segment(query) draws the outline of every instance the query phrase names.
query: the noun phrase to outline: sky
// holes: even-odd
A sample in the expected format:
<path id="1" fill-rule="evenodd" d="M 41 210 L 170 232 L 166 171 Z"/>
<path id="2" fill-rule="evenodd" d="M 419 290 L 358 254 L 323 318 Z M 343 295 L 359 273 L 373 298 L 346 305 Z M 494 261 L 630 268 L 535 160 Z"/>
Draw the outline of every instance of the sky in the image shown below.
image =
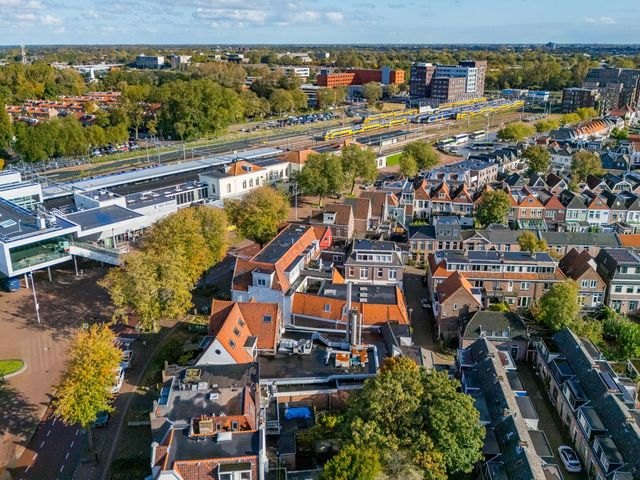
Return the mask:
<path id="1" fill-rule="evenodd" d="M 368 43 L 422 44 L 437 43 L 640 43 L 640 0 L 471 0 L 0 0 L 0 45 L 73 44 L 302 44 Z"/>

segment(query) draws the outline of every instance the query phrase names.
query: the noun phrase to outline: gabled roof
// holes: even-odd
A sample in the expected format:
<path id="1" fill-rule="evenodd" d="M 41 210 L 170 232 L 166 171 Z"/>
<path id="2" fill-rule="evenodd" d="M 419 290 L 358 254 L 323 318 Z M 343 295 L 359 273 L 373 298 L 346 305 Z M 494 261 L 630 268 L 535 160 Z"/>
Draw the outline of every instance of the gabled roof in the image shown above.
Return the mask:
<path id="1" fill-rule="evenodd" d="M 618 238 L 620 243 L 620 246 L 625 247 L 640 248 L 640 234 L 618 234 Z"/>
<path id="2" fill-rule="evenodd" d="M 499 332 L 498 338 L 502 338 L 503 333 L 508 332 L 510 340 L 528 340 L 528 335 L 527 328 L 523 320 L 518 314 L 511 312 L 503 312 L 486 310 L 476 312 L 464 328 L 462 338 L 467 339 L 475 339 L 483 337 L 490 339 L 494 336 L 494 332 Z"/>
<path id="3" fill-rule="evenodd" d="M 285 153 L 279 157 L 279 159 L 292 163 L 303 165 L 305 164 L 309 156 L 310 155 L 319 153 L 314 150 L 310 149 L 304 149 L 302 150 L 292 150 Z"/>
<path id="4" fill-rule="evenodd" d="M 473 200 L 465 183 L 453 194 L 452 199 L 453 203 L 460 203 L 473 204 Z"/>
<path id="5" fill-rule="evenodd" d="M 441 283 L 437 285 L 436 290 L 439 302 L 442 303 L 455 293 L 460 290 L 466 291 L 476 305 L 483 306 L 474 295 L 472 291 L 473 287 L 469 281 L 458 271 L 453 273 Z"/>
<path id="6" fill-rule="evenodd" d="M 430 198 L 429 191 L 429 187 L 424 179 L 422 181 L 418 188 L 417 187 L 415 191 L 414 198 L 416 200 L 429 200 Z"/>
<path id="7" fill-rule="evenodd" d="M 574 247 L 560 260 L 559 265 L 560 268 L 567 277 L 576 280 L 582 277 L 587 271 L 592 270 L 599 278 L 599 276 L 596 272 L 596 268 L 593 257 L 585 250 L 578 252 Z"/>
<path id="8" fill-rule="evenodd" d="M 368 220 L 371 215 L 371 202 L 369 198 L 358 197 L 360 198 L 349 198 L 345 200 L 345 203 L 352 206 L 354 218 L 360 220 Z"/>
<path id="9" fill-rule="evenodd" d="M 229 165 L 225 173 L 231 176 L 237 176 L 261 170 L 263 170 L 263 167 L 243 160 L 239 160 Z"/>
<path id="10" fill-rule="evenodd" d="M 563 184 L 566 188 L 566 182 L 563 178 L 559 176 L 554 173 L 549 173 L 546 178 L 545 182 L 549 188 L 553 188 L 560 184 Z"/>
<path id="11" fill-rule="evenodd" d="M 249 337 L 256 337 L 256 345 L 259 350 L 275 350 L 281 321 L 278 303 L 234 302 L 214 299 L 212 302 L 209 333 L 221 343 L 237 363 L 246 363 L 253 360 L 243 347 Z M 234 340 L 235 348 L 230 348 L 229 339 Z"/>
<path id="12" fill-rule="evenodd" d="M 371 203 L 371 211 L 373 216 L 378 217 L 383 217 L 387 206 L 389 193 L 381 191 L 366 191 L 361 193 L 360 198 L 369 198 Z"/>
<path id="13" fill-rule="evenodd" d="M 350 204 L 326 204 L 324 208 L 322 209 L 313 210 L 309 219 L 310 223 L 324 223 L 323 216 L 324 218 L 324 213 L 335 213 L 335 221 L 331 224 L 343 226 L 349 225 L 351 219 L 354 218 L 353 209 Z"/>

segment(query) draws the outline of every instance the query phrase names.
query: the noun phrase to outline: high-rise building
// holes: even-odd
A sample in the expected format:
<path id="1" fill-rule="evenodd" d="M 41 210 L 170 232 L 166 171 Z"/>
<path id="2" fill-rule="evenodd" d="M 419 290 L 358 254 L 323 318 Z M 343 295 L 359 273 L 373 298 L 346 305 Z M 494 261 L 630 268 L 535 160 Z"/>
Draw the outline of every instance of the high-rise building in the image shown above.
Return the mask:
<path id="1" fill-rule="evenodd" d="M 487 61 L 462 61 L 457 66 L 441 65 L 435 65 L 427 63 L 416 63 L 411 66 L 410 95 L 414 98 L 430 98 L 439 102 L 465 100 L 483 96 L 485 83 L 487 65 Z"/>
<path id="2" fill-rule="evenodd" d="M 581 87 L 592 89 L 597 89 L 602 103 L 602 107 L 605 112 L 614 109 L 621 108 L 627 106 L 637 107 L 640 103 L 640 69 L 610 68 L 594 68 L 589 71 Z"/>
<path id="3" fill-rule="evenodd" d="M 137 55 L 135 64 L 137 68 L 147 68 L 158 69 L 163 67 L 165 59 L 164 56 L 149 56 L 142 54 L 138 56 Z"/>
<path id="4" fill-rule="evenodd" d="M 562 113 L 570 113 L 579 108 L 597 108 L 596 104 L 598 96 L 598 90 L 596 89 L 574 87 L 572 88 L 566 88 L 563 90 L 562 103 Z"/>

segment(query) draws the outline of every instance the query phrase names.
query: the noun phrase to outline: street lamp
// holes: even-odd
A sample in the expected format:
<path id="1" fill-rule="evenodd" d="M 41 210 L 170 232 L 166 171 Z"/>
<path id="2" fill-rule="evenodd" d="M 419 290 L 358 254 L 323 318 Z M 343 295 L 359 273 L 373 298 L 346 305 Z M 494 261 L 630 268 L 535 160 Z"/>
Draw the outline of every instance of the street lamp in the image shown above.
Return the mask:
<path id="1" fill-rule="evenodd" d="M 42 323 L 41 322 L 39 311 L 39 304 L 37 298 L 35 281 L 33 275 L 33 271 L 30 271 L 28 277 L 31 278 L 32 285 L 32 289 L 33 295 L 36 314 L 38 324 Z"/>
<path id="2" fill-rule="evenodd" d="M 413 309 L 411 308 L 408 309 L 409 315 L 409 323 L 411 326 L 412 322 L 412 315 Z"/>

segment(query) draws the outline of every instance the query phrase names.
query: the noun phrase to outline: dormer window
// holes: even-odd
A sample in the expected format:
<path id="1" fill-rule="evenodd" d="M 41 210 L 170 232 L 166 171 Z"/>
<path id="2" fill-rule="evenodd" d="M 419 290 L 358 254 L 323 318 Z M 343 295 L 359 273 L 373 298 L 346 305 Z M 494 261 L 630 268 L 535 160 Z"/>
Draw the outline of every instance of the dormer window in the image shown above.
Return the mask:
<path id="1" fill-rule="evenodd" d="M 264 315 L 263 318 L 264 323 L 270 323 L 272 322 L 272 318 L 271 315 Z"/>
<path id="2" fill-rule="evenodd" d="M 244 320 L 241 318 L 239 318 L 237 322 L 242 328 L 245 324 Z"/>
<path id="3" fill-rule="evenodd" d="M 323 223 L 328 224 L 334 224 L 336 220 L 336 213 L 334 212 L 324 212 L 323 215 Z"/>
<path id="4" fill-rule="evenodd" d="M 239 332 L 238 328 L 234 327 L 233 332 L 236 337 L 239 337 L 240 335 L 240 330 Z"/>
<path id="5" fill-rule="evenodd" d="M 324 312 L 328 312 L 327 313 L 331 311 L 331 305 L 329 304 L 325 304 L 324 307 Z"/>

